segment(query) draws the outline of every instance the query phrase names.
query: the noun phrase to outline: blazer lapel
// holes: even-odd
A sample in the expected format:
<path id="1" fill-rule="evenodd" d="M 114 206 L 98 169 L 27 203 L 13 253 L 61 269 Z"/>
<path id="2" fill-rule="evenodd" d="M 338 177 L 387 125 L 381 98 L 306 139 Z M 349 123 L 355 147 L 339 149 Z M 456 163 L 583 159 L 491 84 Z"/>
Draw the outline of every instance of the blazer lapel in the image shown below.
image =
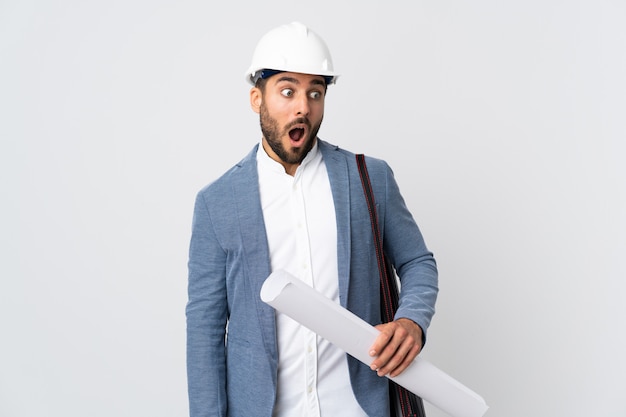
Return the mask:
<path id="1" fill-rule="evenodd" d="M 268 245 L 260 200 L 256 159 L 257 146 L 240 162 L 238 174 L 233 176 L 233 194 L 235 198 L 237 209 L 237 216 L 241 233 L 241 245 L 243 249 L 243 254 L 242 258 L 245 264 L 245 275 L 249 282 L 260 325 L 263 330 L 264 343 L 270 358 L 277 364 L 277 357 L 275 311 L 272 307 L 260 300 L 260 291 L 265 279 L 270 275 L 271 270 Z"/>
<path id="2" fill-rule="evenodd" d="M 318 139 L 318 145 L 323 157 L 328 174 L 335 208 L 337 226 L 338 264 L 339 290 L 340 302 L 343 307 L 347 308 L 348 293 L 350 273 L 350 255 L 351 251 L 350 228 L 350 185 L 348 164 L 344 155 L 338 151 L 338 147 Z"/>

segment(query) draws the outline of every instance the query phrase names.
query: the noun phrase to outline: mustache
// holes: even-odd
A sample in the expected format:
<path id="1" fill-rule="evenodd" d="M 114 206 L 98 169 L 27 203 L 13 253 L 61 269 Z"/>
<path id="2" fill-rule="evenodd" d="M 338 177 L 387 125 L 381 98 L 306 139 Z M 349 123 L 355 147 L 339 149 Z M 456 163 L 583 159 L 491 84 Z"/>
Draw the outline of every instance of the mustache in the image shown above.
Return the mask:
<path id="1" fill-rule="evenodd" d="M 302 117 L 296 119 L 289 123 L 285 126 L 285 130 L 289 131 L 290 130 L 295 126 L 300 124 L 304 124 L 305 125 L 309 128 L 311 128 L 311 124 L 308 118 Z"/>

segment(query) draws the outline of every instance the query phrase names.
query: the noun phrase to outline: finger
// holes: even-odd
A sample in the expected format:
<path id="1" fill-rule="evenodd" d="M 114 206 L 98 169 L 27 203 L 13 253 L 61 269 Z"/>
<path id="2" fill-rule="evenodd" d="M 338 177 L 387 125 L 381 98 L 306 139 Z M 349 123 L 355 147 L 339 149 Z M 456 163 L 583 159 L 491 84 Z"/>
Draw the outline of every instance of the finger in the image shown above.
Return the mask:
<path id="1" fill-rule="evenodd" d="M 388 323 L 375 326 L 380 332 L 371 347 L 369 352 L 370 356 L 377 356 L 387 345 L 393 337 L 394 331 L 389 324 L 393 323 Z"/>
<path id="2" fill-rule="evenodd" d="M 391 343 L 386 347 L 382 355 L 378 358 L 380 366 L 378 367 L 377 372 L 380 377 L 389 374 L 395 374 L 399 373 L 407 367 L 410 362 L 410 355 L 415 346 L 414 340 L 409 336 L 398 338 L 395 344 L 393 338 Z"/>
<path id="3" fill-rule="evenodd" d="M 396 331 L 390 336 L 385 336 L 382 340 L 387 340 L 387 344 L 380 349 L 380 353 L 372 363 L 371 365 L 371 369 L 377 371 L 380 377 L 381 376 L 385 375 L 391 370 L 401 363 L 404 357 L 408 352 L 412 343 L 409 339 L 409 344 L 404 349 L 400 349 L 408 334 L 405 330 L 398 326 L 388 326 L 387 331 L 392 329 Z M 400 355 L 391 363 L 390 362 L 396 355 Z"/>
<path id="4" fill-rule="evenodd" d="M 390 377 L 395 377 L 399 375 L 406 370 L 409 366 L 415 359 L 419 353 L 421 347 L 416 343 L 409 351 L 405 356 L 401 363 L 388 373 Z"/>

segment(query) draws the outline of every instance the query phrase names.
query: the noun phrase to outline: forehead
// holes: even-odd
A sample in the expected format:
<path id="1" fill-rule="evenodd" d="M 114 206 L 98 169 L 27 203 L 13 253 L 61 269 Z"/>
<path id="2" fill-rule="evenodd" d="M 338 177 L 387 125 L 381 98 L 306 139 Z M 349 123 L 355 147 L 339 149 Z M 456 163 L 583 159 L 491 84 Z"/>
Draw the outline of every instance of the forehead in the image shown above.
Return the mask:
<path id="1" fill-rule="evenodd" d="M 325 80 L 322 76 L 318 75 L 307 74 L 290 72 L 281 72 L 269 78 L 268 81 L 273 84 L 289 83 L 297 85 L 306 86 L 310 86 L 314 85 L 325 86 L 326 84 Z"/>

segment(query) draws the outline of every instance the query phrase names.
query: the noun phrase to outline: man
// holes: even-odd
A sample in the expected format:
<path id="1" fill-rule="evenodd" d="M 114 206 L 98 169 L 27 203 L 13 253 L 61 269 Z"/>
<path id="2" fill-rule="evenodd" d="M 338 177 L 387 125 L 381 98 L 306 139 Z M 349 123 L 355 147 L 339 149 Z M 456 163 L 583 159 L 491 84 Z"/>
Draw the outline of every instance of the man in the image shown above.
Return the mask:
<path id="1" fill-rule="evenodd" d="M 416 223 L 406 207 L 390 169 L 384 161 L 367 157 L 368 169 L 374 191 L 385 249 L 399 272 L 402 290 L 395 321 L 381 325 L 379 279 L 369 215 L 354 155 L 316 137 L 323 118 L 327 87 L 337 79 L 326 43 L 314 32 L 298 22 L 272 29 L 258 43 L 247 78 L 252 85 L 250 100 L 252 109 L 260 115 L 262 139 L 244 159 L 196 195 L 189 260 L 189 301 L 187 307 L 187 365 L 191 416 L 268 417 L 272 416 L 379 417 L 389 416 L 388 376 L 401 374 L 421 350 L 434 309 L 437 292 L 437 268 L 433 257 L 426 247 Z M 371 348 L 372 364 L 366 366 L 262 302 L 259 295 L 264 280 L 275 270 L 285 269 L 382 331 Z"/>

